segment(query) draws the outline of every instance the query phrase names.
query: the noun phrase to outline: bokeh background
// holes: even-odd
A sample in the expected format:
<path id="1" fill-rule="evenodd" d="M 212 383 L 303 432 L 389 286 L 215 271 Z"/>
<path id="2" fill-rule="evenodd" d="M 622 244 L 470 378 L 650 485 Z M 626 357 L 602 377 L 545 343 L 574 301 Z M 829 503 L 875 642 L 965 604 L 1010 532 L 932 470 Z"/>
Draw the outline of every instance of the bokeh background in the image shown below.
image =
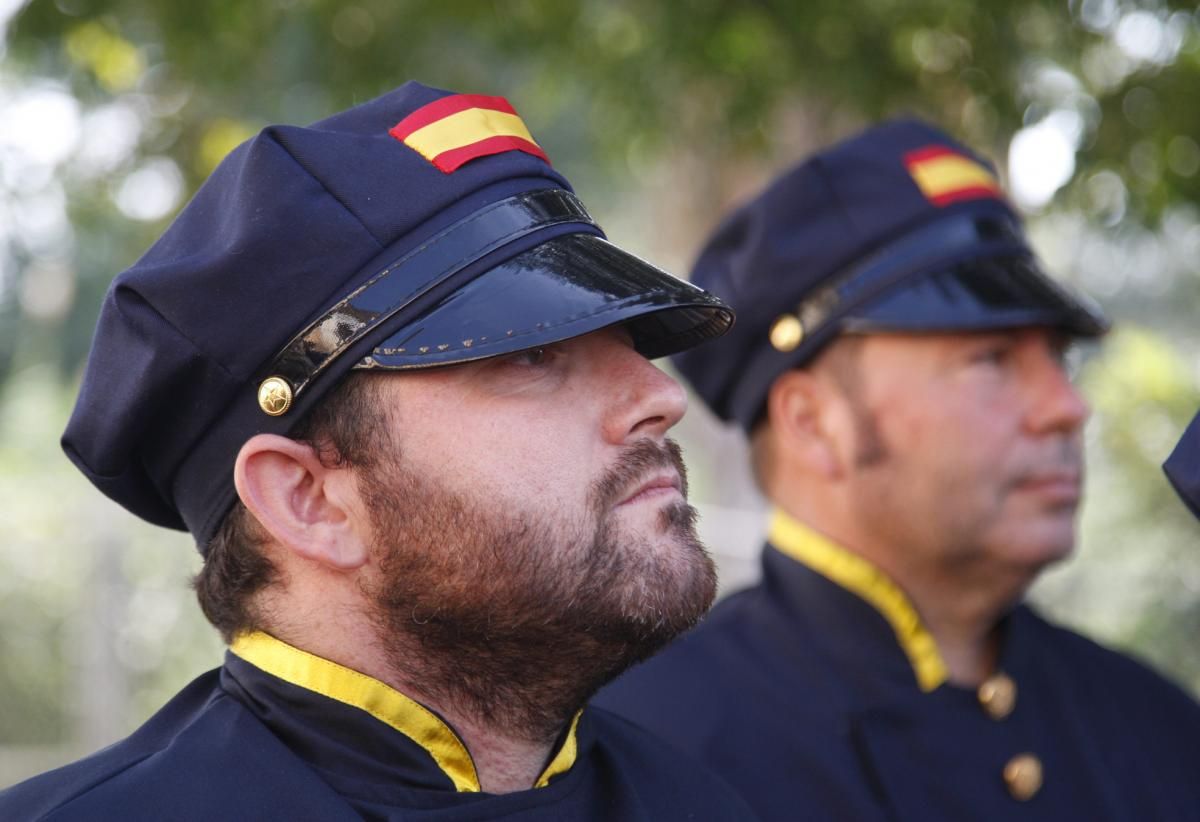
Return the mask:
<path id="1" fill-rule="evenodd" d="M 1189 4 L 1149 0 L 761 0 L 757 2 L 594 0 L 257 0 L 112 0 L 0 0 L 0 697 L 0 787 L 126 734 L 189 679 L 220 661 L 222 646 L 200 616 L 186 583 L 200 562 L 188 537 L 143 526 L 90 489 L 57 449 L 102 294 L 112 276 L 137 258 L 229 149 L 269 122 L 307 123 L 414 78 L 444 88 L 507 96 L 616 241 L 680 273 L 720 215 L 803 155 L 883 116 L 910 112 L 930 118 L 996 160 L 1050 270 L 1100 299 L 1119 329 L 1083 359 L 1078 377 L 1096 410 L 1087 435 L 1091 470 L 1078 557 L 1041 580 L 1032 595 L 1052 617 L 1145 658 L 1194 691 L 1200 691 L 1200 530 L 1170 491 L 1158 466 L 1200 401 L 1200 208 L 1200 16 Z M 753 579 L 765 518 L 745 468 L 740 436 L 720 428 L 696 402 L 681 431 L 707 539 L 721 562 L 724 591 Z"/>

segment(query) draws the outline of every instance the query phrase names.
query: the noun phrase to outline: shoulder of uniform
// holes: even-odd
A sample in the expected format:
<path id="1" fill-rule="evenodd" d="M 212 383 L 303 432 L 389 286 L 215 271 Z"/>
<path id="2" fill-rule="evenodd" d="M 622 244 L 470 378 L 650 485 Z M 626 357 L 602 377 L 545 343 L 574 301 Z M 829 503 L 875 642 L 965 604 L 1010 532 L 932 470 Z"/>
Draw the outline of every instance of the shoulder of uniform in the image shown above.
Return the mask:
<path id="1" fill-rule="evenodd" d="M 1136 694 L 1135 703 L 1146 705 L 1157 700 L 1157 708 L 1164 708 L 1176 712 L 1180 719 L 1190 718 L 1200 724 L 1200 705 L 1193 696 L 1155 669 L 1153 665 L 1137 657 L 1134 652 L 1114 649 L 1071 629 L 1059 625 L 1047 619 L 1030 607 L 1024 607 L 1017 612 L 1019 617 L 1028 621 L 1025 630 L 1040 647 L 1040 656 L 1061 669 L 1069 668 L 1077 675 L 1084 675 L 1118 701 Z"/>
<path id="2" fill-rule="evenodd" d="M 652 786 L 656 801 L 679 809 L 696 807 L 706 820 L 740 820 L 751 818 L 749 809 L 734 789 L 715 773 L 679 748 L 623 717 L 602 708 L 589 706 L 588 711 L 593 729 L 595 745 L 620 766 L 623 773 L 635 775 L 648 786 Z"/>
<path id="3" fill-rule="evenodd" d="M 596 696 L 592 704 L 625 718 L 691 751 L 700 750 L 719 735 L 730 718 L 730 701 L 744 698 L 747 693 L 770 688 L 769 684 L 754 685 L 763 677 L 771 678 L 770 644 L 757 620 L 754 588 L 722 601 L 701 624 L 645 662 L 635 666 L 604 687 Z"/>
<path id="4" fill-rule="evenodd" d="M 588 707 L 596 745 L 627 764 L 634 765 L 639 772 L 649 771 L 665 775 L 672 775 L 687 782 L 698 775 L 707 776 L 709 772 L 679 749 L 676 745 L 649 731 L 635 722 L 610 710 L 593 705 Z"/>
<path id="5" fill-rule="evenodd" d="M 104 810 L 106 800 L 100 797 L 113 782 L 132 778 L 136 785 L 153 786 L 155 770 L 144 765 L 167 749 L 203 715 L 213 703 L 217 671 L 210 671 L 193 682 L 131 735 L 89 756 L 27 780 L 0 792 L 0 818 L 62 822 L 75 819 L 91 820 Z"/>
<path id="6" fill-rule="evenodd" d="M 150 753 L 135 754 L 127 750 L 126 739 L 102 752 L 22 782 L 0 793 L 0 818 L 28 820 L 32 822 L 94 819 L 104 809 L 88 801 L 90 794 L 145 759 Z"/>

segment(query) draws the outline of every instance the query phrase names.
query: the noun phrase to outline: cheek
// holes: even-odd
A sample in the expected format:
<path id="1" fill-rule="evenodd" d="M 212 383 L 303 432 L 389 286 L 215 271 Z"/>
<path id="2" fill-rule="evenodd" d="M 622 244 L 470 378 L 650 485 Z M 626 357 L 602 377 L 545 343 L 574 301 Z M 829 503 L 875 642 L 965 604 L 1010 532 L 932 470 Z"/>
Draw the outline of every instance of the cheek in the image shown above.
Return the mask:
<path id="1" fill-rule="evenodd" d="M 546 510 L 556 508 L 577 508 L 582 505 L 594 480 L 595 455 L 581 437 L 579 425 L 553 426 L 545 419 L 524 418 L 519 420 L 491 420 L 488 425 L 448 436 L 442 441 L 444 469 L 454 476 L 453 485 L 466 495 L 487 497 L 510 510 Z"/>
<path id="2" fill-rule="evenodd" d="M 908 415 L 894 415 L 885 432 L 885 439 L 890 451 L 899 462 L 906 465 L 914 480 L 922 476 L 928 491 L 955 496 L 990 487 L 993 479 L 1006 475 L 1006 466 L 1011 457 L 1011 439 L 1005 435 L 996 420 L 974 408 L 967 409 L 940 406 L 935 413 L 920 410 Z"/>
<path id="3" fill-rule="evenodd" d="M 906 457 L 908 461 L 937 462 L 947 451 L 960 452 L 969 441 L 961 429 L 961 421 L 952 413 L 946 413 L 944 408 L 927 406 L 899 410 L 876 416 L 885 445 L 890 453 Z"/>
<path id="4" fill-rule="evenodd" d="M 986 398 L 957 396 L 953 389 L 934 393 L 932 399 L 918 406 L 901 409 L 892 416 L 894 442 L 925 450 L 951 450 L 953 456 L 969 462 L 976 455 L 983 461 L 994 459 L 1009 447 L 1014 416 L 1010 410 Z"/>

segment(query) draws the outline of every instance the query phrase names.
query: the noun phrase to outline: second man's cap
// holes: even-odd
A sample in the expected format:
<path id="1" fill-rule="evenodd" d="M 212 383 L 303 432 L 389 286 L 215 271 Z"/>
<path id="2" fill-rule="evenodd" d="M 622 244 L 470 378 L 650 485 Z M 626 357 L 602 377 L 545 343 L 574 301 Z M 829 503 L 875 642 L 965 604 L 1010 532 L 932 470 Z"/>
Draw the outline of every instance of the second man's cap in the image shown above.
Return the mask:
<path id="1" fill-rule="evenodd" d="M 715 413 L 750 430 L 760 418 L 770 386 L 782 372 L 808 362 L 839 334 L 882 332 L 952 332 L 1043 325 L 1059 327 L 1076 336 L 1099 336 L 1109 323 L 1089 300 L 1066 289 L 1043 271 L 990 165 L 937 129 L 917 120 L 884 123 L 819 153 L 786 174 L 723 222 L 704 248 L 694 268 L 691 281 L 725 298 L 738 314 L 738 324 L 721 343 L 678 356 L 676 366 Z"/>

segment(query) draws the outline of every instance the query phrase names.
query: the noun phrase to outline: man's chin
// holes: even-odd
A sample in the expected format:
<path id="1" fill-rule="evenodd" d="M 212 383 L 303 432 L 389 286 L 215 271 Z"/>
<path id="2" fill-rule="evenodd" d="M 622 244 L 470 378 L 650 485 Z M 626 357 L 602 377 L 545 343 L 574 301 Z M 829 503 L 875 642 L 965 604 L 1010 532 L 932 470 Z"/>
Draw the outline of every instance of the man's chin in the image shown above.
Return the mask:
<path id="1" fill-rule="evenodd" d="M 1074 552 L 1075 544 L 1074 528 L 1068 529 L 1049 529 L 1045 532 L 1030 535 L 1018 542 L 1009 554 L 1009 558 L 1014 564 L 1023 568 L 1032 578 L 1054 565 L 1070 558 Z"/>
<path id="2" fill-rule="evenodd" d="M 700 622 L 711 606 L 716 594 L 715 576 L 710 583 L 705 577 L 698 577 L 691 589 L 679 592 L 679 598 L 668 609 L 647 607 L 639 613 L 626 613 L 626 628 L 629 641 L 625 644 L 626 658 L 620 661 L 617 673 L 652 656 Z"/>
<path id="3" fill-rule="evenodd" d="M 707 552 L 697 541 L 673 539 L 666 547 L 656 567 L 637 587 L 641 589 L 640 618 L 655 625 L 655 632 L 661 635 L 658 640 L 664 644 L 694 626 L 707 612 L 715 599 L 717 582 L 715 566 Z"/>

